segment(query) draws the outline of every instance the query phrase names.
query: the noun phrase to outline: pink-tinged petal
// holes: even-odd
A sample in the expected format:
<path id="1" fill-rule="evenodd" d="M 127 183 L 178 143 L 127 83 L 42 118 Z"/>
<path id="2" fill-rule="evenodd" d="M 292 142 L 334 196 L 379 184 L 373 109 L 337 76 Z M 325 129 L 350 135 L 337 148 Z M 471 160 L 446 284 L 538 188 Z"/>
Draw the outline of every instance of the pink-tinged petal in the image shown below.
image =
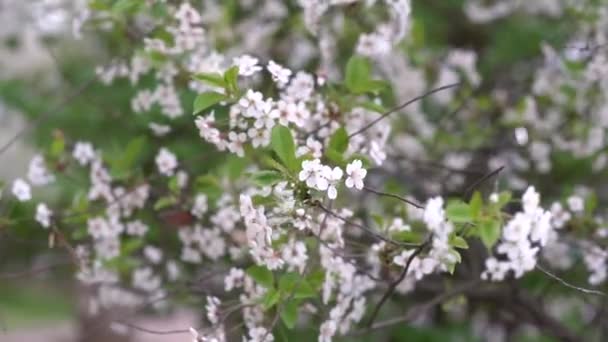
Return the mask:
<path id="1" fill-rule="evenodd" d="M 360 180 L 355 183 L 355 187 L 359 190 L 362 190 L 364 185 L 363 181 L 361 180 Z"/>
<path id="2" fill-rule="evenodd" d="M 328 197 L 331 199 L 335 199 L 337 196 L 337 190 L 334 186 L 330 186 L 328 190 Z"/>

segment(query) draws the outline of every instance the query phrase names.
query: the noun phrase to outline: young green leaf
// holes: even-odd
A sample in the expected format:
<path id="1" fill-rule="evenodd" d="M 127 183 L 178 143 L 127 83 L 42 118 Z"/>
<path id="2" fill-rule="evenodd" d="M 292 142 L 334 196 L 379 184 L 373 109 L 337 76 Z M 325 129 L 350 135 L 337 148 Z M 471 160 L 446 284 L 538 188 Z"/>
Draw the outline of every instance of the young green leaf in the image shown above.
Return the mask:
<path id="1" fill-rule="evenodd" d="M 275 288 L 270 288 L 266 293 L 262 299 L 262 305 L 265 311 L 273 307 L 280 299 L 280 292 L 274 289 Z"/>
<path id="2" fill-rule="evenodd" d="M 485 220 L 480 222 L 479 229 L 479 236 L 485 246 L 489 249 L 493 247 L 498 240 L 500 236 L 500 222 L 497 220 Z"/>
<path id="3" fill-rule="evenodd" d="M 364 92 L 366 85 L 370 80 L 371 67 L 368 59 L 360 56 L 352 56 L 348 61 L 346 66 L 345 81 L 345 85 L 351 92 L 356 93 L 360 93 Z"/>
<path id="4" fill-rule="evenodd" d="M 446 214 L 449 220 L 455 223 L 463 223 L 470 222 L 472 219 L 471 213 L 469 205 L 461 201 L 453 201 L 448 204 L 446 210 Z"/>
<path id="5" fill-rule="evenodd" d="M 295 144 L 293 139 L 292 134 L 290 129 L 284 126 L 280 125 L 276 125 L 272 130 L 271 135 L 271 144 L 272 148 L 289 171 L 296 172 L 299 168 L 295 154 Z"/>
<path id="6" fill-rule="evenodd" d="M 253 265 L 246 270 L 247 274 L 252 278 L 259 284 L 267 288 L 273 288 L 274 284 L 274 277 L 272 272 L 263 266 Z"/>
<path id="7" fill-rule="evenodd" d="M 480 216 L 482 207 L 483 205 L 483 201 L 480 192 L 476 191 L 471 199 L 469 203 L 470 209 L 470 213 L 473 218 L 477 218 Z"/>
<path id="8" fill-rule="evenodd" d="M 217 92 L 212 91 L 208 91 L 197 96 L 194 102 L 194 107 L 193 114 L 197 114 L 219 103 L 219 102 L 229 99 L 225 95 Z"/>
<path id="9" fill-rule="evenodd" d="M 339 127 L 330 138 L 329 144 L 329 148 L 333 150 L 342 154 L 347 150 L 349 141 L 348 134 L 344 127 Z"/>
<path id="10" fill-rule="evenodd" d="M 368 59 L 360 56 L 352 56 L 347 63 L 345 78 L 345 85 L 348 90 L 356 94 L 360 94 L 368 92 L 372 93 L 376 93 L 387 87 L 389 85 L 384 81 L 371 79 L 371 66 Z"/>
<path id="11" fill-rule="evenodd" d="M 294 299 L 300 299 L 313 298 L 317 296 L 317 293 L 311 284 L 307 281 L 301 281 L 295 288 L 293 294 L 294 292 Z"/>
<path id="12" fill-rule="evenodd" d="M 300 277 L 297 273 L 293 272 L 289 272 L 282 275 L 279 280 L 279 288 L 283 293 L 287 294 L 293 290 L 298 282 L 300 278 Z"/>
<path id="13" fill-rule="evenodd" d="M 199 73 L 194 76 L 195 79 L 209 84 L 210 85 L 222 88 L 226 88 L 227 86 L 226 80 L 224 78 L 221 74 L 217 73 Z"/>
<path id="14" fill-rule="evenodd" d="M 466 240 L 460 236 L 454 235 L 450 240 L 450 245 L 456 248 L 464 249 L 468 249 L 470 247 L 469 246 Z"/>
<path id="15" fill-rule="evenodd" d="M 297 300 L 291 300 L 285 303 L 280 314 L 281 318 L 285 324 L 288 329 L 293 329 L 297 321 L 299 301 Z"/>
<path id="16" fill-rule="evenodd" d="M 167 197 L 162 197 L 158 199 L 154 205 L 154 210 L 158 210 L 166 208 L 174 205 L 177 203 L 177 199 L 173 196 L 165 196 Z"/>
<path id="17" fill-rule="evenodd" d="M 264 170 L 265 171 L 260 171 L 253 174 L 251 178 L 253 182 L 257 185 L 262 187 L 266 186 L 270 186 L 276 184 L 284 179 L 282 174 L 276 171 Z"/>
<path id="18" fill-rule="evenodd" d="M 239 69 L 237 66 L 233 66 L 226 71 L 224 75 L 224 79 L 226 86 L 231 93 L 234 94 L 238 92 L 238 79 Z"/>

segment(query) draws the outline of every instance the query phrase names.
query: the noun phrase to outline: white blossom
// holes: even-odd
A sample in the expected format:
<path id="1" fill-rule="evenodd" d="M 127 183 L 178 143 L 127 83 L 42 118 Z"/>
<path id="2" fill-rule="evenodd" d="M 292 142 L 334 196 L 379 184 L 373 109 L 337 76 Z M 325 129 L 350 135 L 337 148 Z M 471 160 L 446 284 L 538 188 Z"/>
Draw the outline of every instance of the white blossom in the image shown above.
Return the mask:
<path id="1" fill-rule="evenodd" d="M 25 202 L 30 200 L 32 197 L 31 193 L 31 189 L 28 183 L 22 179 L 18 178 L 13 182 L 12 191 L 13 195 L 21 202 Z"/>
<path id="2" fill-rule="evenodd" d="M 361 160 L 355 160 L 346 166 L 346 172 L 348 176 L 344 184 L 349 188 L 355 187 L 356 189 L 361 190 L 364 185 L 363 180 L 367 174 L 367 170 L 363 169 Z"/>
<path id="3" fill-rule="evenodd" d="M 47 206 L 45 203 L 39 203 L 36 208 L 36 213 L 35 218 L 38 223 L 44 228 L 49 228 L 51 223 L 52 212 Z"/>
<path id="4" fill-rule="evenodd" d="M 157 166 L 160 173 L 166 176 L 173 176 L 174 172 L 178 165 L 177 158 L 172 152 L 165 148 L 161 148 L 158 153 L 155 160 Z"/>

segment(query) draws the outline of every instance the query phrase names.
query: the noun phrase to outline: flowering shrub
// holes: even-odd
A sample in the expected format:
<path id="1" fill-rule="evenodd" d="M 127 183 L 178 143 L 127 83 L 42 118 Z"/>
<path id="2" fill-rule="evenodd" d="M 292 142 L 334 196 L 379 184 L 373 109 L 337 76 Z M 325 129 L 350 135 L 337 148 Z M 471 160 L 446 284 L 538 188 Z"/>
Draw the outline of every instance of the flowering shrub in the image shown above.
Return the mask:
<path id="1" fill-rule="evenodd" d="M 95 68 L 96 80 L 112 92 L 129 94 L 115 104 L 107 99 L 100 110 L 114 111 L 107 133 L 93 139 L 74 129 L 59 127 L 48 146 L 32 159 L 26 175 L 7 184 L 1 204 L 0 227 L 14 233 L 33 220 L 47 236 L 51 249 L 58 245 L 69 253 L 78 280 L 96 292 L 89 306 L 92 314 L 115 307 L 164 309 L 179 304 L 173 293 L 187 293 L 202 301 L 200 327 L 182 327 L 197 341 L 261 341 L 288 340 L 286 331 L 311 330 L 319 341 L 349 338 L 424 317 L 432 324 L 448 323 L 439 313 L 445 311 L 455 323 L 469 315 L 496 334 L 506 327 L 528 328 L 559 339 L 599 338 L 600 330 L 574 332 L 530 294 L 544 284 L 560 283 L 561 289 L 550 296 L 551 304 L 567 297 L 605 296 L 608 261 L 608 231 L 603 222 L 601 177 L 606 174 L 606 57 L 608 11 L 594 1 L 497 1 L 490 7 L 479 1 L 456 1 L 449 5 L 406 0 L 364 1 L 231 1 L 93 0 L 76 15 L 73 27 L 77 37 L 89 34 L 117 45 L 111 61 Z M 433 25 L 452 25 L 441 11 L 459 13 L 454 27 L 472 40 L 461 42 Z M 45 200 L 38 196 L 43 188 L 66 188 L 65 182 L 73 183 L 66 194 Z M 521 51 L 505 51 L 504 41 L 522 39 Z M 538 36 L 554 23 L 557 37 Z M 556 23 L 572 17 L 567 33 Z M 602 320 L 592 317 L 577 323 L 582 326 Z M 117 317 L 112 323 L 135 328 Z M 83 111 L 80 121 L 95 120 Z"/>

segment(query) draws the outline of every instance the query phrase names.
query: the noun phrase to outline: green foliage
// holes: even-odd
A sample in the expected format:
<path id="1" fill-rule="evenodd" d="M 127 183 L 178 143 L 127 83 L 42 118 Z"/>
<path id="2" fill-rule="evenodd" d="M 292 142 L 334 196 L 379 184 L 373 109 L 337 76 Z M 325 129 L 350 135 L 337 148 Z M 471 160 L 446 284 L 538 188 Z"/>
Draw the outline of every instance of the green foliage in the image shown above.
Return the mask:
<path id="1" fill-rule="evenodd" d="M 273 127 L 271 134 L 271 144 L 272 148 L 284 165 L 290 172 L 294 173 L 298 171 L 300 167 L 296 158 L 295 151 L 295 145 L 292 134 L 290 129 L 281 125 L 277 125 Z"/>
<path id="2" fill-rule="evenodd" d="M 193 114 L 197 114 L 208 109 L 213 106 L 223 101 L 229 100 L 226 95 L 213 91 L 208 91 L 198 95 L 195 100 L 193 107 L 194 107 Z"/>
<path id="3" fill-rule="evenodd" d="M 274 277 L 272 272 L 263 266 L 253 265 L 246 270 L 247 274 L 259 284 L 269 289 L 274 288 Z"/>
<path id="4" fill-rule="evenodd" d="M 285 324 L 288 329 L 293 329 L 297 321 L 298 313 L 298 309 L 300 302 L 297 300 L 288 300 L 284 305 L 280 314 L 282 320 Z"/>
<path id="5" fill-rule="evenodd" d="M 348 90 L 355 94 L 372 93 L 377 93 L 385 88 L 388 85 L 383 81 L 372 79 L 370 61 L 366 58 L 358 56 L 352 56 L 349 60 L 346 66 L 345 77 L 344 83 Z"/>
<path id="6" fill-rule="evenodd" d="M 500 236 L 500 231 L 501 225 L 499 221 L 495 220 L 482 220 L 478 226 L 478 234 L 485 246 L 489 249 L 497 242 Z"/>
<path id="7" fill-rule="evenodd" d="M 448 219 L 453 222 L 458 223 L 465 223 L 470 222 L 473 218 L 471 210 L 471 207 L 467 204 L 459 200 L 455 200 L 448 203 L 446 210 L 446 214 Z"/>
<path id="8" fill-rule="evenodd" d="M 253 174 L 251 178 L 254 184 L 262 187 L 266 186 L 270 186 L 275 184 L 283 180 L 284 178 L 282 174 L 278 172 L 269 170 L 263 170 L 265 171 L 260 171 Z"/>

